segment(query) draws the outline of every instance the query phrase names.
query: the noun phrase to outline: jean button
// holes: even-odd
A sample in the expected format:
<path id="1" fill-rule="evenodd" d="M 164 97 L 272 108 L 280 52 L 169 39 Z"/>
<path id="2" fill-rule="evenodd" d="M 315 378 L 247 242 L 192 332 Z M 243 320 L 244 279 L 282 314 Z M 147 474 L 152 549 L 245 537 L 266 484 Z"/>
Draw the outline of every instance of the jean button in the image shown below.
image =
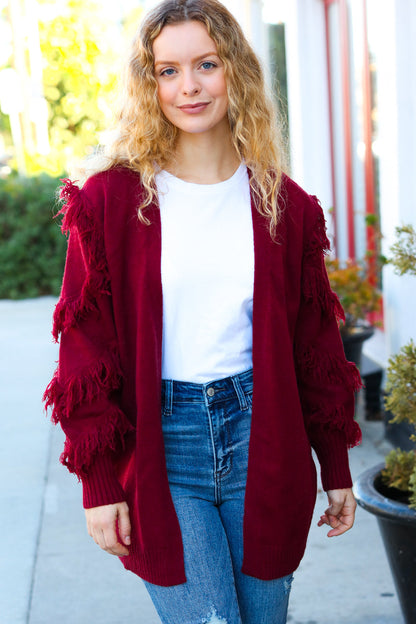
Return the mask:
<path id="1" fill-rule="evenodd" d="M 207 390 L 207 395 L 210 397 L 214 396 L 215 392 L 215 389 L 213 387 L 209 387 Z"/>

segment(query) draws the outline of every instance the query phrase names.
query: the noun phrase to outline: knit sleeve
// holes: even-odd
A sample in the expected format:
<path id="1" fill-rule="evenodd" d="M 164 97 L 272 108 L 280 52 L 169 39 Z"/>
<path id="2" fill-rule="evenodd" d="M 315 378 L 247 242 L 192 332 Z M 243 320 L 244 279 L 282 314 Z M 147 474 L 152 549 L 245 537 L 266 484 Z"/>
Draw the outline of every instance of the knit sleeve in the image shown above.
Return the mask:
<path id="1" fill-rule="evenodd" d="M 335 293 L 331 291 L 323 257 L 330 247 L 326 232 L 324 215 L 317 199 L 312 196 L 308 215 L 305 219 L 305 239 L 302 269 L 301 304 L 296 327 L 295 348 L 295 358 L 299 390 L 307 433 L 312 446 L 316 452 L 320 463 L 322 484 L 325 490 L 348 487 L 352 485 L 348 464 L 347 449 L 361 443 L 361 430 L 354 418 L 355 393 L 362 385 L 359 372 L 354 364 L 346 360 L 338 325 L 339 320 L 344 318 L 344 312 Z"/>
<path id="2" fill-rule="evenodd" d="M 111 288 L 105 253 L 103 230 L 97 211 L 87 194 L 66 180 L 60 196 L 64 200 L 62 231 L 69 236 L 66 262 L 61 294 L 55 309 L 53 321 L 53 335 L 55 340 L 60 342 L 58 367 L 44 394 L 46 408 L 52 408 L 52 422 L 60 424 L 66 436 L 61 462 L 83 481 L 84 507 L 90 507 L 124 501 L 124 493 L 116 477 L 112 462 L 112 454 L 122 446 L 124 436 L 132 427 L 119 405 L 119 398 L 123 377 L 119 359 L 111 302 Z"/>

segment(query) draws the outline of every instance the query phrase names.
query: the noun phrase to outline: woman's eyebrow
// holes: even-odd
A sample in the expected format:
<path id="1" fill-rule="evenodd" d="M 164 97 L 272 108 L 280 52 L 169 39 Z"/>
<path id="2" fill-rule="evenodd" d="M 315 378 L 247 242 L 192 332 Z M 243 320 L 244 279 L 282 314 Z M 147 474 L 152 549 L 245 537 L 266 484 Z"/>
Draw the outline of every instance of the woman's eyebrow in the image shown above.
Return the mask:
<path id="1" fill-rule="evenodd" d="M 193 59 L 191 59 L 192 62 L 196 62 L 208 56 L 215 56 L 219 57 L 216 51 L 208 51 L 210 52 L 206 52 L 203 54 L 198 56 Z M 167 60 L 156 60 L 155 63 L 155 67 L 158 65 L 168 65 L 170 64 L 174 65 L 181 64 L 177 61 Z"/>

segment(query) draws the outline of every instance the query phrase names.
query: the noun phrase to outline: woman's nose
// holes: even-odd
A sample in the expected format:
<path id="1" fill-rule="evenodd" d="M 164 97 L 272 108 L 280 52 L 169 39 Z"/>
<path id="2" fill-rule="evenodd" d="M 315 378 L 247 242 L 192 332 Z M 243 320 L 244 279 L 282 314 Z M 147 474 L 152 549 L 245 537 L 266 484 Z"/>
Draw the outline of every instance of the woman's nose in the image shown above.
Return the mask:
<path id="1" fill-rule="evenodd" d="M 183 77 L 182 91 L 185 95 L 192 96 L 198 94 L 200 91 L 200 86 L 194 76 L 192 72 L 186 72 Z"/>
<path id="2" fill-rule="evenodd" d="M 199 93 L 200 89 L 198 86 L 194 86 L 192 87 L 184 87 L 183 92 L 186 95 L 191 96 L 195 95 Z"/>

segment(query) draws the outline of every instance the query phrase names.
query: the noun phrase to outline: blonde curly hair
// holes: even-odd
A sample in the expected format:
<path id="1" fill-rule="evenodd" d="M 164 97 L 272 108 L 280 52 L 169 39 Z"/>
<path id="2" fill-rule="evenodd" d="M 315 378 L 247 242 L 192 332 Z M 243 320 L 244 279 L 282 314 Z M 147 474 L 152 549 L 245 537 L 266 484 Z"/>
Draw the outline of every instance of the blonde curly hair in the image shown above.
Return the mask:
<path id="1" fill-rule="evenodd" d="M 164 26 L 194 20 L 203 24 L 216 44 L 219 57 L 223 63 L 229 101 L 228 116 L 233 144 L 238 154 L 251 172 L 250 183 L 257 199 L 257 209 L 270 219 L 270 231 L 274 231 L 280 216 L 280 209 L 277 202 L 282 174 L 285 168 L 285 155 L 276 106 L 267 93 L 263 72 L 259 61 L 233 15 L 218 0 L 165 0 L 148 13 L 133 40 L 130 55 L 125 70 L 123 89 L 116 125 L 116 136 L 104 151 L 105 160 L 101 159 L 100 170 L 122 165 L 139 172 L 146 192 L 138 211 L 139 219 L 146 223 L 145 208 L 156 199 L 155 174 L 174 160 L 178 130 L 163 114 L 158 102 L 157 83 L 154 73 L 153 42 Z"/>

